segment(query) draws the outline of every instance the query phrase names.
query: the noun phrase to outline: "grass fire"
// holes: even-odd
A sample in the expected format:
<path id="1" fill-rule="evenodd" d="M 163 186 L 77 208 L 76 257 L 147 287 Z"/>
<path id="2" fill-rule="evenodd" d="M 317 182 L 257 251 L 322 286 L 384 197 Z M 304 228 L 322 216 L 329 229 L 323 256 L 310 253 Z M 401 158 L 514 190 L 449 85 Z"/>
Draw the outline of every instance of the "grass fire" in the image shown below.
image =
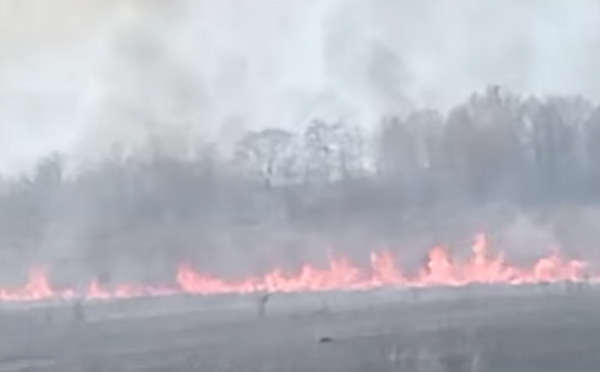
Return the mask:
<path id="1" fill-rule="evenodd" d="M 105 289 L 95 279 L 82 291 L 55 288 L 49 280 L 48 273 L 42 270 L 32 271 L 28 282 L 20 288 L 0 290 L 0 299 L 6 301 L 26 301 L 81 298 L 94 300 L 109 299 L 120 299 L 151 296 L 164 296 L 180 294 L 214 295 L 219 294 L 245 294 L 267 292 L 274 293 L 367 290 L 385 287 L 394 288 L 461 286 L 472 284 L 491 284 L 516 285 L 567 282 L 579 282 L 597 280 L 598 276 L 587 271 L 585 263 L 581 261 L 564 259 L 557 252 L 539 259 L 530 267 L 517 267 L 507 262 L 502 254 L 494 254 L 488 251 L 485 235 L 479 234 L 472 250 L 472 255 L 463 262 L 453 259 L 444 247 L 433 248 L 429 253 L 427 263 L 412 276 L 406 274 L 389 251 L 370 252 L 371 264 L 369 268 L 361 268 L 345 257 L 331 255 L 328 268 L 318 268 L 309 264 L 303 265 L 299 271 L 290 274 L 277 267 L 265 274 L 235 281 L 197 272 L 190 265 L 182 264 L 177 268 L 176 284 L 157 286 L 138 284 L 118 284 Z"/>
<path id="2" fill-rule="evenodd" d="M 600 33 L 600 5 L 593 0 L 0 0 L 0 372 L 126 372 L 200 371 L 205 372 L 600 372 Z"/>

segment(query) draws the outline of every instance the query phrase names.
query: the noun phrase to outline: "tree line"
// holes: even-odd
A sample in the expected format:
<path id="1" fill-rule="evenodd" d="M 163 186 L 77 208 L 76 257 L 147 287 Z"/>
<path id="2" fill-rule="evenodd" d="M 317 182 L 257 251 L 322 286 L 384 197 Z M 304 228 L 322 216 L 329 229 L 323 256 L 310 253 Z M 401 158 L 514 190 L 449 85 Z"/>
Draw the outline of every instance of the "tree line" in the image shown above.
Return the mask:
<path id="1" fill-rule="evenodd" d="M 244 271 L 252 260 L 252 270 L 273 264 L 274 256 L 293 262 L 311 254 L 308 248 L 314 235 L 322 238 L 317 245 L 343 231 L 366 231 L 371 238 L 400 234 L 425 220 L 423 230 L 427 230 L 436 211 L 467 211 L 495 204 L 516 205 L 526 210 L 564 203 L 592 205 L 600 201 L 600 106 L 582 97 L 546 97 L 522 96 L 491 87 L 444 113 L 431 109 L 417 110 L 406 115 L 384 115 L 375 130 L 334 121 L 315 120 L 298 130 L 271 128 L 245 132 L 226 156 L 217 144 L 197 144 L 191 154 L 174 156 L 158 138 L 135 152 L 116 151 L 97 165 L 66 175 L 64 158 L 56 154 L 41 160 L 33 174 L 16 178 L 4 178 L 0 186 L 0 261 L 10 266 L 50 262 L 67 275 L 92 268 L 95 275 L 110 272 L 135 272 L 141 260 L 144 274 L 163 271 L 183 259 L 197 260 L 201 265 L 234 272 Z M 275 255 L 264 246 L 277 247 Z"/>

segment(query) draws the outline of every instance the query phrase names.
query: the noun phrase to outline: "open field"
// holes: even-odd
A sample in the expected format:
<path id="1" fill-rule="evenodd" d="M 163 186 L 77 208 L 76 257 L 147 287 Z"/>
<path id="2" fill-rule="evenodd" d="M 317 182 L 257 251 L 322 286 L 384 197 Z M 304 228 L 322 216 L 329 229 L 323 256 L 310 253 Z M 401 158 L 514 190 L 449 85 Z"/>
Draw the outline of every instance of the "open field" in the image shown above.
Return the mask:
<path id="1" fill-rule="evenodd" d="M 56 304 L 25 308 L 21 306 L 5 304 L 0 321 L 0 371 L 254 371 L 258 372 L 311 371 L 341 372 L 426 371 L 598 371 L 600 367 L 600 290 L 594 287 L 567 290 L 559 285 L 512 288 L 486 288 L 430 289 L 418 291 L 380 291 L 364 293 L 336 293 L 275 295 L 270 298 L 264 318 L 258 316 L 258 296 L 184 297 L 145 299 L 84 305 L 85 321 L 76 322 L 72 305 Z"/>

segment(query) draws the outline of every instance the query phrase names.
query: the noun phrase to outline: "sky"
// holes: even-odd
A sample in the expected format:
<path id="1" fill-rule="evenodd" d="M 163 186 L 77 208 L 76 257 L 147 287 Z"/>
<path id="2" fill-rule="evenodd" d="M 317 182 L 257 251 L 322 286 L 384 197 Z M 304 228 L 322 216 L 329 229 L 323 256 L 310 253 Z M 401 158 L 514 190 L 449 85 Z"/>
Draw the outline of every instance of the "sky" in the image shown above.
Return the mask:
<path id="1" fill-rule="evenodd" d="M 600 93 L 600 0 L 136 0 L 0 0 L 0 173 L 17 174 L 48 153 L 59 151 L 73 158 L 88 159 L 105 155 L 116 142 L 135 145 L 151 135 L 228 141 L 247 129 L 274 126 L 300 128 L 315 117 L 339 119 L 373 129 L 381 115 L 402 113 L 425 106 L 446 109 L 489 84 L 500 84 L 516 92 L 542 94 L 581 94 L 598 101 Z"/>

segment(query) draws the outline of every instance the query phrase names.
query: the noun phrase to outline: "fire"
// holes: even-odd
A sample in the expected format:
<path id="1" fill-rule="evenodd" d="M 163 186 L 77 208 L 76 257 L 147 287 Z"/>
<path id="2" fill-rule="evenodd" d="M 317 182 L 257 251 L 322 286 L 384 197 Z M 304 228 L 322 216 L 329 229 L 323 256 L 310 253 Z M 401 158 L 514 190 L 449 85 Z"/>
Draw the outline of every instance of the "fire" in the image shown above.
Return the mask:
<path id="1" fill-rule="evenodd" d="M 401 288 L 436 286 L 462 286 L 476 283 L 516 285 L 568 281 L 583 281 L 591 277 L 583 261 L 565 259 L 556 251 L 546 257 L 541 258 L 530 267 L 515 266 L 506 261 L 503 253 L 495 254 L 489 251 L 485 235 L 477 234 L 470 257 L 464 260 L 455 259 L 446 247 L 436 247 L 430 250 L 426 264 L 413 275 L 409 275 L 399 264 L 391 251 L 370 252 L 370 267 L 360 267 L 344 256 L 330 254 L 328 267 L 321 268 L 306 263 L 295 272 L 289 272 L 276 268 L 265 274 L 234 281 L 199 272 L 188 264 L 179 265 L 174 285 L 155 286 L 123 284 L 106 288 L 94 279 L 83 289 L 67 288 L 61 289 L 53 286 L 48 275 L 48 270 L 36 269 L 31 271 L 27 283 L 17 289 L 0 288 L 0 301 L 30 301 L 77 298 L 99 300 L 183 294 L 210 295 L 223 294 L 245 294 L 259 292 L 284 293 L 341 290 L 365 290 L 384 287 Z"/>

